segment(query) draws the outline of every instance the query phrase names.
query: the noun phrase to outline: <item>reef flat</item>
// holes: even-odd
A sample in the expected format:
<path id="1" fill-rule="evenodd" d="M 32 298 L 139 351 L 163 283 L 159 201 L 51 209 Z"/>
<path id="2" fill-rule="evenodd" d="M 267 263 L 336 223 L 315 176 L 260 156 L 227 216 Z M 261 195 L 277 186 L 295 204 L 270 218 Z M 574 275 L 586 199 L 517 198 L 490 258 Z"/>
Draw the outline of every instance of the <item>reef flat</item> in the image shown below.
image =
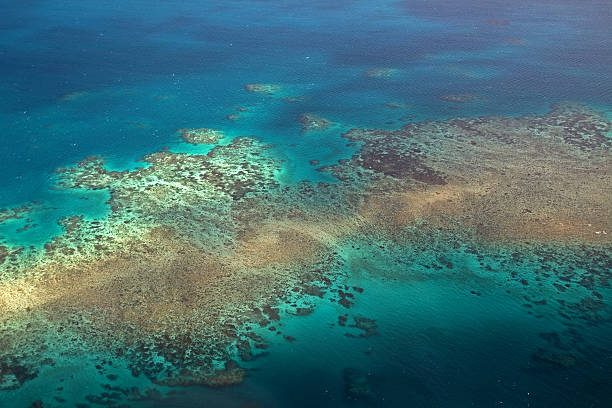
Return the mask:
<path id="1" fill-rule="evenodd" d="M 339 304 L 338 325 L 356 330 L 355 339 L 376 336 L 378 324 L 367 317 L 347 315 L 364 289 L 344 285 L 352 271 L 363 270 L 373 279 L 392 279 L 407 282 L 446 279 L 490 282 L 520 292 L 526 312 L 566 322 L 569 331 L 547 335 L 551 347 L 534 351 L 534 362 L 563 367 L 586 362 L 594 349 L 579 333 L 580 324 L 610 324 L 609 296 L 612 265 L 612 218 L 611 123 L 595 111 L 580 105 L 558 105 L 542 116 L 462 118 L 411 123 L 397 130 L 352 129 L 341 136 L 357 147 L 354 156 L 319 170 L 335 176 L 336 183 L 303 182 L 282 187 L 276 179 L 284 163 L 271 148 L 253 137 L 240 137 L 203 155 L 159 151 L 142 158 L 149 166 L 125 171 L 108 171 L 102 158 L 92 157 L 57 171 L 56 189 L 109 190 L 111 212 L 104 220 L 90 221 L 78 215 L 60 220 L 65 232 L 39 250 L 22 251 L 5 243 L 0 250 L 0 390 L 20 389 L 60 355 L 104 355 L 127 366 L 134 378 L 143 377 L 160 387 L 198 384 L 216 386 L 240 383 L 248 372 L 243 366 L 268 346 L 256 328 L 297 340 L 282 331 L 282 320 L 309 314 L 318 301 Z M 366 381 L 346 370 L 350 398 L 372 398 Z M 105 401 L 110 405 L 142 397 L 145 391 L 123 391 L 110 395 L 89 395 L 88 401 Z M 257 85 L 252 91 L 268 93 L 276 89 Z M 22 210 L 4 211 L 6 217 L 20 216 Z M 306 126 L 326 119 L 306 117 Z"/>
<path id="2" fill-rule="evenodd" d="M 607 244 L 612 216 L 608 203 L 612 193 L 611 182 L 609 123 L 593 111 L 581 107 L 558 105 L 546 115 L 505 118 L 452 119 L 447 121 L 410 124 L 397 131 L 353 130 L 343 136 L 362 145 L 358 153 L 349 160 L 328 170 L 342 180 L 353 179 L 355 183 L 365 180 L 372 192 L 366 198 L 367 207 L 386 223 L 401 228 L 417 219 L 425 219 L 441 228 L 448 228 L 457 223 L 483 238 L 494 241 L 563 240 L 577 240 L 598 244 Z"/>

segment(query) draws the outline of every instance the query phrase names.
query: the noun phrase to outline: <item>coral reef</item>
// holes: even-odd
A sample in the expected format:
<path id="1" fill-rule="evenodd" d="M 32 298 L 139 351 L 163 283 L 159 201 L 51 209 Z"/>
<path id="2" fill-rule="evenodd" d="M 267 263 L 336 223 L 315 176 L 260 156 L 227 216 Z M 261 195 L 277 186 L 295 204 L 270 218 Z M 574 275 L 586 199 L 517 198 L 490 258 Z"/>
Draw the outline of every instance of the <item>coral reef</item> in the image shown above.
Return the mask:
<path id="1" fill-rule="evenodd" d="M 250 310 L 257 310 L 263 324 L 280 318 L 276 306 L 295 285 L 319 283 L 337 262 L 316 224 L 305 227 L 284 217 L 269 219 L 251 216 L 256 209 L 265 213 L 268 202 L 264 195 L 281 192 L 274 176 L 281 164 L 264 145 L 250 138 L 238 138 L 226 146 L 217 146 L 207 155 L 180 154 L 163 151 L 144 157 L 150 166 L 129 171 L 108 171 L 100 158 L 90 157 L 72 167 L 58 170 L 57 188 L 108 189 L 111 193 L 109 217 L 102 221 L 89 221 L 77 216 L 60 220 L 65 233 L 49 242 L 33 267 L 1 282 L 0 309 L 4 325 L 23 324 L 24 331 L 13 329 L 10 336 L 2 336 L 2 356 L 11 355 L 27 348 L 29 357 L 23 360 L 35 362 L 46 354 L 35 345 L 47 345 L 49 336 L 61 326 L 61 338 L 52 341 L 51 348 L 58 349 L 64 344 L 111 353 L 127 360 L 135 376 L 143 374 L 157 383 L 167 385 L 204 384 L 219 386 L 240 381 L 245 371 L 231 364 L 221 371 L 216 367 L 220 361 L 229 361 L 246 342 L 255 342 L 243 326 L 254 321 Z M 35 319 L 38 330 L 25 330 Z M 284 211 L 294 211 L 294 206 L 278 208 Z M 240 203 L 249 199 L 254 200 L 242 207 Z M 43 316 L 54 316 L 50 322 Z M 258 341 L 256 347 L 266 346 Z"/>
<path id="2" fill-rule="evenodd" d="M 306 113 L 298 115 L 298 120 L 302 126 L 302 132 L 327 130 L 329 128 L 334 124 L 331 121 L 318 115 L 314 113 Z"/>
<path id="3" fill-rule="evenodd" d="M 344 271 L 360 269 L 376 278 L 400 280 L 451 279 L 484 279 L 462 264 L 479 265 L 513 290 L 522 292 L 528 313 L 593 324 L 610 318 L 603 288 L 610 287 L 612 264 L 610 234 L 612 183 L 610 123 L 596 112 L 578 105 L 559 105 L 543 116 L 465 118 L 411 123 L 397 130 L 353 129 L 342 136 L 357 147 L 353 156 L 321 170 L 336 176 L 337 183 L 300 183 L 280 187 L 277 178 L 284 162 L 266 145 L 253 138 L 242 137 L 202 155 L 159 151 L 142 158 L 149 166 L 125 171 L 109 171 L 100 157 L 89 157 L 56 173 L 57 189 L 108 189 L 110 214 L 98 222 L 75 216 L 60 220 L 64 233 L 46 244 L 43 250 L 23 252 L 16 263 L 18 249 L 0 246 L 0 382 L 4 388 L 20 387 L 49 357 L 49 350 L 67 350 L 71 353 L 105 352 L 127 363 L 134 376 L 144 375 L 156 384 L 221 386 L 240 382 L 247 373 L 235 360 L 249 361 L 268 346 L 252 327 L 260 326 L 279 335 L 285 314 L 306 315 L 312 312 L 310 299 L 331 299 L 341 311 L 353 306 L 364 289 L 341 284 Z M 359 373 L 345 372 L 347 397 L 368 399 L 372 394 L 369 380 Z M 359 329 L 361 338 L 376 335 L 379 324 L 371 318 L 339 316 L 337 325 Z M 554 351 L 535 354 L 533 359 L 568 366 L 574 362 L 568 353 Z M 25 210 L 2 210 L 4 220 L 23 216 Z M 109 390 L 108 394 L 127 399 L 128 391 Z"/>
<path id="4" fill-rule="evenodd" d="M 178 131 L 185 142 L 193 144 L 214 144 L 224 137 L 224 135 L 221 131 L 208 128 L 194 128 L 190 129 L 181 129 Z"/>
<path id="5" fill-rule="evenodd" d="M 347 326 L 358 329 L 362 331 L 357 337 L 369 337 L 373 336 L 377 334 L 378 325 L 376 320 L 364 317 L 356 316 L 358 317 L 354 317 L 354 324 Z M 351 337 L 356 337 L 356 336 L 347 333 L 346 336 Z"/>
<path id="6" fill-rule="evenodd" d="M 369 374 L 354 368 L 345 368 L 343 371 L 343 375 L 345 394 L 346 398 L 352 400 L 370 400 L 376 398 L 376 394 L 374 391 L 372 381 Z"/>
<path id="7" fill-rule="evenodd" d="M 251 92 L 263 94 L 268 95 L 273 95 L 277 94 L 282 90 L 282 86 L 277 84 L 257 83 L 246 84 L 245 89 Z"/>
<path id="8" fill-rule="evenodd" d="M 394 132 L 356 129 L 344 134 L 345 138 L 362 144 L 360 149 L 351 159 L 325 169 L 346 182 L 357 183 L 361 180 L 371 186 L 361 213 L 393 228 L 402 228 L 420 219 L 426 219 L 430 224 L 443 228 L 459 223 L 460 227 L 470 229 L 483 238 L 496 240 L 553 239 L 610 243 L 602 231 L 610 231 L 611 209 L 607 203 L 611 194 L 610 139 L 605 136 L 611 125 L 598 114 L 584 107 L 559 105 L 545 115 L 514 118 L 470 118 L 409 124 Z"/>

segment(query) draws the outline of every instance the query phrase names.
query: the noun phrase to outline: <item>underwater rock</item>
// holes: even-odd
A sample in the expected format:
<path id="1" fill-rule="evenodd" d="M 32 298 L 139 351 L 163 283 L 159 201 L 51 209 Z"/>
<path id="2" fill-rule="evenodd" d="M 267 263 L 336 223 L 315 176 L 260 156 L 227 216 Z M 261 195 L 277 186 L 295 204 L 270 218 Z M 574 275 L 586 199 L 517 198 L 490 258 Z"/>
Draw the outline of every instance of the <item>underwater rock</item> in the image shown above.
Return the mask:
<path id="1" fill-rule="evenodd" d="M 373 385 L 371 381 L 371 376 L 367 373 L 355 368 L 345 368 L 343 371 L 343 375 L 345 398 L 352 400 L 367 400 L 375 398 L 376 394 L 373 389 Z"/>
<path id="2" fill-rule="evenodd" d="M 21 385 L 17 378 L 14 374 L 10 372 L 5 372 L 7 373 L 0 373 L 0 390 L 7 390 L 16 389 L 20 387 Z"/>
<path id="3" fill-rule="evenodd" d="M 295 309 L 295 310 L 292 314 L 296 315 L 297 316 L 305 316 L 313 313 L 314 311 L 315 310 L 311 307 L 299 307 Z"/>
<path id="4" fill-rule="evenodd" d="M 558 348 L 562 348 L 564 347 L 560 336 L 557 332 L 551 331 L 553 332 L 545 332 L 539 333 L 539 337 L 540 337 L 548 342 L 552 345 Z"/>
<path id="5" fill-rule="evenodd" d="M 269 305 L 264 305 L 262 308 L 263 313 L 271 320 L 276 321 L 280 320 L 280 316 L 279 309 L 274 307 L 272 307 Z"/>
<path id="6" fill-rule="evenodd" d="M 23 385 L 27 381 L 36 378 L 38 374 L 38 370 L 28 366 L 24 365 L 12 357 L 8 357 L 0 360 L 0 390 L 8 390 L 17 389 Z"/>
<path id="7" fill-rule="evenodd" d="M 216 130 L 208 128 L 194 128 L 190 129 L 180 129 L 179 131 L 183 140 L 188 143 L 193 144 L 214 144 L 216 143 L 225 136 L 221 131 Z"/>
<path id="8" fill-rule="evenodd" d="M 354 304 L 349 299 L 350 297 L 350 299 L 354 298 L 354 295 L 348 292 L 346 292 L 342 290 L 338 290 L 339 299 L 338 302 L 339 304 L 348 309 L 349 308 Z"/>
<path id="9" fill-rule="evenodd" d="M 0 244 L 0 265 L 2 265 L 9 254 L 8 248 Z"/>
<path id="10" fill-rule="evenodd" d="M 354 317 L 354 324 L 347 326 L 361 330 L 364 332 L 356 336 L 350 333 L 344 334 L 348 337 L 359 337 L 361 338 L 370 337 L 378 334 L 377 329 L 378 329 L 378 325 L 375 319 L 373 319 L 362 317 Z"/>
<path id="11" fill-rule="evenodd" d="M 237 343 L 236 347 L 241 360 L 247 362 L 245 361 L 249 361 L 253 359 L 253 355 L 251 350 L 250 343 L 246 340 L 241 340 Z"/>
<path id="12" fill-rule="evenodd" d="M 38 224 L 25 224 L 25 225 L 17 229 L 16 228 L 16 232 L 24 232 L 34 228 L 38 226 Z M 0 251 L 0 257 L 1 255 L 1 249 Z"/>
<path id="13" fill-rule="evenodd" d="M 575 366 L 578 361 L 578 357 L 570 353 L 558 353 L 546 350 L 540 348 L 540 349 L 531 356 L 536 361 L 543 362 L 555 366 L 565 368 L 571 368 Z"/>
<path id="14" fill-rule="evenodd" d="M 246 369 L 242 368 L 233 360 L 227 360 L 223 369 L 218 369 L 211 372 L 206 372 L 184 369 L 178 374 L 154 381 L 158 384 L 171 387 L 180 386 L 203 385 L 213 387 L 221 387 L 238 384 L 242 382 L 246 373 Z"/>

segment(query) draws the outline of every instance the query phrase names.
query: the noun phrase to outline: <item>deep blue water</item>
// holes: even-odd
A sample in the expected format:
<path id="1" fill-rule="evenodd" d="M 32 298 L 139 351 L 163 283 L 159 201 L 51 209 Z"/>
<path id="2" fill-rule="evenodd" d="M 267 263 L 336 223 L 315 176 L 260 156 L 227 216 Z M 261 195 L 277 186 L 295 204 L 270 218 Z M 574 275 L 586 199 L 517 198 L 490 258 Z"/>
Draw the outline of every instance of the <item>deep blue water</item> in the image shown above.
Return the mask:
<path id="1" fill-rule="evenodd" d="M 90 155 L 107 155 L 110 167 L 121 169 L 142 165 L 138 159 L 167 145 L 175 150 L 190 149 L 179 141 L 176 129 L 203 126 L 224 130 L 231 136 L 253 135 L 271 144 L 287 161 L 282 181 L 289 184 L 303 179 L 334 182 L 329 175 L 315 171 L 308 161 L 316 157 L 324 166 L 350 156 L 353 148 L 337 135 L 352 127 L 397 128 L 409 121 L 483 115 L 515 115 L 544 112 L 554 103 L 571 100 L 612 112 L 612 7 L 607 0 L 512 1 L 442 0 L 364 1 L 264 1 L 260 0 L 184 1 L 0 0 L 0 209 L 39 200 L 43 204 L 32 214 L 34 228 L 18 233 L 26 220 L 0 224 L 0 240 L 7 243 L 40 245 L 61 232 L 56 220 L 66 215 L 83 214 L 91 218 L 106 216 L 108 195 L 88 192 L 69 193 L 50 190 L 54 170 Z M 353 276 L 354 283 L 367 289 L 352 313 L 377 318 L 381 334 L 373 339 L 352 339 L 329 327 L 338 313 L 321 305 L 313 315 L 284 323 L 300 341 L 274 343 L 268 357 L 256 360 L 253 373 L 242 386 L 220 390 L 195 388 L 172 398 L 165 406 L 246 406 L 253 401 L 261 406 L 366 406 L 343 399 L 342 370 L 348 366 L 370 374 L 385 399 L 376 400 L 374 406 L 507 407 L 605 406 L 606 390 L 612 390 L 610 351 L 589 379 L 583 371 L 543 373 L 525 366 L 543 328 L 562 330 L 554 318 L 539 320 L 525 313 L 523 306 L 492 283 L 451 284 L 437 281 L 398 288 L 391 283 L 363 282 Z M 302 112 L 316 112 L 340 125 L 328 134 L 302 136 L 296 117 Z M 245 83 L 283 83 L 286 95 L 304 98 L 292 103 L 244 91 Z M 451 104 L 439 98 L 443 94 L 479 94 L 480 98 L 472 104 Z M 374 68 L 395 68 L 399 72 L 387 79 L 365 77 L 364 72 Z M 225 117 L 248 105 L 248 120 L 231 121 Z M 410 110 L 388 109 L 386 102 L 409 104 Z M 469 289 L 482 289 L 485 298 L 471 297 Z M 73 92 L 85 92 L 69 101 L 61 98 Z M 473 337 L 473 333 L 487 333 L 491 338 Z"/>

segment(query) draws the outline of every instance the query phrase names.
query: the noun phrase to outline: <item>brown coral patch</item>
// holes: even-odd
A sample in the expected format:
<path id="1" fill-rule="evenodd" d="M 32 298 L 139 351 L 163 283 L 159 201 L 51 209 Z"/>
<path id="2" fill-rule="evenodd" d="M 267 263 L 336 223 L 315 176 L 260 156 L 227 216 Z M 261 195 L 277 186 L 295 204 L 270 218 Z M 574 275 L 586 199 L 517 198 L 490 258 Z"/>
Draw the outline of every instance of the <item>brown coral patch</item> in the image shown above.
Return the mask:
<path id="1" fill-rule="evenodd" d="M 210 374 L 204 375 L 196 371 L 196 372 L 186 369 L 180 372 L 178 376 L 165 378 L 155 382 L 160 385 L 173 386 L 205 385 L 211 387 L 223 387 L 238 384 L 242 382 L 246 374 L 246 370 L 238 366 L 237 362 L 230 360 L 225 363 L 225 368 L 215 370 Z"/>
<path id="2" fill-rule="evenodd" d="M 9 253 L 7 248 L 1 245 L 0 246 L 0 265 L 2 265 L 6 259 L 8 257 Z"/>
<path id="3" fill-rule="evenodd" d="M 612 214 L 608 203 L 612 194 L 606 184 L 600 184 L 600 179 L 606 178 L 606 170 L 600 169 L 598 177 L 592 178 L 583 170 L 568 171 L 561 168 L 540 166 L 538 173 L 530 174 L 528 163 L 516 160 L 515 168 L 509 175 L 495 174 L 483 175 L 468 182 L 457 181 L 441 186 L 431 186 L 388 194 L 372 195 L 367 198 L 361 211 L 363 216 L 376 222 L 382 223 L 393 229 L 400 229 L 418 220 L 426 220 L 433 226 L 444 229 L 461 227 L 471 229 L 479 236 L 491 240 L 577 240 L 607 243 L 607 233 L 612 227 Z M 557 189 L 560 184 L 564 186 L 562 193 Z"/>
<path id="4" fill-rule="evenodd" d="M 22 305 L 26 307 L 36 306 L 55 310 L 86 310 L 102 314 L 106 322 L 127 322 L 137 324 L 140 329 L 153 331 L 175 326 L 180 322 L 184 323 L 198 313 L 205 311 L 214 315 L 215 311 L 229 305 L 269 298 L 266 292 L 268 283 L 274 286 L 274 279 L 285 280 L 284 276 L 265 270 L 264 266 L 288 264 L 300 259 L 311 262 L 314 254 L 323 247 L 311 237 L 294 229 L 281 229 L 266 227 L 254 236 L 250 236 L 241 244 L 236 252 L 229 251 L 224 255 L 210 255 L 182 239 L 173 228 L 159 227 L 146 234 L 141 241 L 131 241 L 125 251 L 119 250 L 111 257 L 102 261 L 90 263 L 83 262 L 63 271 L 51 265 L 46 268 L 50 276 L 45 280 L 24 279 L 19 283 L 13 282 L 11 292 L 24 294 Z M 258 269 L 250 277 L 245 267 Z M 9 297 L 5 294 L 4 300 L 9 301 Z"/>
<path id="5" fill-rule="evenodd" d="M 285 223 L 264 225 L 255 232 L 244 237 L 243 241 L 236 254 L 236 256 L 244 262 L 246 266 L 253 267 L 259 267 L 265 265 L 292 262 L 298 260 L 310 261 L 314 254 L 321 250 L 325 247 L 314 237 L 298 227 L 289 225 Z"/>
<path id="6" fill-rule="evenodd" d="M 610 159 L 610 142 L 605 136 L 611 125 L 594 112 L 582 107 L 559 105 L 545 116 L 527 116 L 520 118 L 491 118 L 455 119 L 444 122 L 426 122 L 408 125 L 395 132 L 376 130 L 354 130 L 344 135 L 347 139 L 364 142 L 361 150 L 347 162 L 337 168 L 353 167 L 352 174 L 358 173 L 359 167 L 388 175 L 400 180 L 425 181 L 421 184 L 399 184 L 376 178 L 361 210 L 362 216 L 397 230 L 417 220 L 425 220 L 439 228 L 467 228 L 484 238 L 495 240 L 583 240 L 591 242 L 607 242 L 612 223 L 612 210 L 609 204 L 612 194 L 612 165 Z M 342 177 L 348 173 L 338 172 Z"/>
<path id="7" fill-rule="evenodd" d="M 426 155 L 420 144 L 416 142 L 410 133 L 390 132 L 382 130 L 366 130 L 354 129 L 343 135 L 350 140 L 365 142 L 358 153 L 352 157 L 352 164 L 369 170 L 399 179 L 410 179 L 429 184 L 446 184 L 445 175 L 426 164 Z"/>
<path id="8" fill-rule="evenodd" d="M 224 370 L 213 369 L 212 360 L 227 357 L 232 349 L 242 350 L 238 329 L 247 323 L 280 319 L 279 309 L 274 306 L 289 289 L 300 283 L 311 282 L 322 275 L 319 270 L 313 272 L 313 265 L 329 255 L 324 244 L 310 232 L 304 232 L 292 225 L 279 224 L 257 226 L 223 251 L 212 251 L 196 246 L 171 227 L 156 227 L 143 234 L 140 238 L 130 238 L 98 260 L 74 253 L 68 263 L 49 263 L 39 266 L 31 276 L 3 282 L 0 287 L 0 317 L 5 324 L 14 319 L 30 319 L 24 312 L 43 317 L 49 330 L 68 331 L 99 350 L 133 350 L 125 354 L 135 373 L 143 372 L 156 383 L 167 385 L 202 384 L 212 386 L 230 385 L 241 381 L 245 373 L 242 368 L 229 363 Z M 167 374 L 151 361 L 152 351 L 162 356 L 170 365 Z M 17 347 L 22 341 L 33 341 L 33 332 L 25 338 L 6 339 L 8 347 Z M 80 324 L 84 317 L 87 323 Z"/>
<path id="9" fill-rule="evenodd" d="M 387 152 L 375 151 L 361 154 L 359 163 L 363 168 L 377 172 L 396 178 L 410 178 L 428 184 L 445 184 L 446 182 L 443 175 L 437 172 L 425 164 L 417 155 L 411 154 L 405 154 L 386 151 Z"/>

